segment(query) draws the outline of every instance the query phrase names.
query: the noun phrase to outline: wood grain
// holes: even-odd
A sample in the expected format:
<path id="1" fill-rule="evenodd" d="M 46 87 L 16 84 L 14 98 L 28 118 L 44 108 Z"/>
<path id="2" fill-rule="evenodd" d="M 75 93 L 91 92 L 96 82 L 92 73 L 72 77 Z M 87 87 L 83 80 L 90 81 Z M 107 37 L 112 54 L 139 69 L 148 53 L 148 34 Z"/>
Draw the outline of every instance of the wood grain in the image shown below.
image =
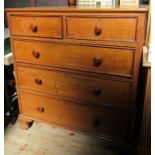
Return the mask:
<path id="1" fill-rule="evenodd" d="M 19 98 L 20 116 L 27 120 L 31 119 L 38 120 L 48 123 L 56 122 L 63 126 L 69 127 L 79 131 L 81 126 L 84 132 L 96 133 L 101 137 L 114 143 L 114 138 L 124 140 L 123 148 L 127 145 L 131 146 L 134 141 L 134 133 L 136 114 L 136 99 L 138 78 L 144 40 L 145 24 L 147 9 L 143 8 L 99 8 L 57 7 L 51 8 L 34 8 L 12 9 L 7 9 L 11 38 L 11 45 L 14 56 L 17 87 L 18 95 L 22 94 L 23 98 Z M 45 30 L 40 35 L 36 35 L 39 31 L 27 34 L 23 36 L 23 29 L 19 31 L 18 35 L 12 32 L 18 27 L 17 22 L 15 27 L 12 26 L 12 18 L 19 17 L 21 21 L 25 19 L 28 23 L 25 28 L 27 33 L 32 18 L 36 17 Z M 46 19 L 54 19 L 58 25 L 53 25 Z M 99 127 L 95 129 L 90 126 L 90 122 Z M 56 109 L 56 114 L 49 113 L 54 112 L 52 108 L 52 103 Z M 34 105 L 28 97 L 34 98 Z M 100 119 L 104 120 L 102 125 L 100 127 Z M 53 29 L 58 33 L 50 34 Z M 37 31 L 34 25 L 33 31 Z M 55 96 L 60 99 L 55 100 Z M 62 117 L 64 111 L 66 115 Z M 64 120 L 59 120 L 59 116 Z M 22 114 L 24 106 L 24 114 Z M 48 112 L 46 115 L 46 108 Z M 82 120 L 87 123 L 84 124 Z M 45 116 L 41 115 L 45 113 Z"/>
<path id="2" fill-rule="evenodd" d="M 107 48 L 96 47 L 86 46 L 68 45 L 66 44 L 55 44 L 47 42 L 43 42 L 25 41 L 21 41 L 15 40 L 14 43 L 16 61 L 21 62 L 25 62 L 29 63 L 45 65 L 52 66 L 67 68 L 78 70 L 88 71 L 102 73 L 117 75 L 126 76 L 131 77 L 132 75 L 133 64 L 134 54 L 135 51 L 132 49 Z M 102 61 L 101 65 L 97 66 L 95 66 L 93 61 L 95 57 L 99 57 L 103 60 Z M 34 52 L 34 51 L 39 53 L 39 57 L 37 58 L 33 56 L 32 52 Z"/>
<path id="3" fill-rule="evenodd" d="M 123 115 L 115 112 L 111 113 L 110 112 L 94 108 L 88 106 L 84 106 L 72 103 L 57 99 L 30 94 L 29 94 L 25 92 L 19 95 L 22 102 L 22 114 L 24 114 L 38 119 L 47 122 L 51 122 L 62 125 L 67 126 L 71 128 L 89 132 L 93 134 L 97 134 L 102 135 L 102 134 L 122 139 L 126 139 L 127 121 L 128 118 L 127 115 Z M 43 107 L 44 108 L 44 112 L 38 112 L 37 108 L 39 107 Z M 94 123 L 95 119 L 98 119 L 99 123 Z M 115 128 L 115 130 L 112 129 Z"/>
<path id="4" fill-rule="evenodd" d="M 44 17 L 28 16 L 22 17 L 24 16 L 12 16 L 11 21 L 12 30 L 12 35 L 32 36 L 41 37 L 61 38 L 62 38 L 62 21 L 61 17 Z M 32 30 L 32 26 L 35 25 L 37 27 L 37 31 L 36 32 Z"/>
<path id="5" fill-rule="evenodd" d="M 28 89 L 41 92 L 53 94 L 60 96 L 63 96 L 67 98 L 71 98 L 75 100 L 81 100 L 87 103 L 88 104 L 94 104 L 109 105 L 118 107 L 127 108 L 129 107 L 130 89 L 130 83 L 128 82 L 123 82 L 119 81 L 94 78 L 69 73 L 65 72 L 49 71 L 39 69 L 35 69 L 27 67 L 22 66 L 17 66 L 17 72 L 19 83 L 18 87 L 24 89 Z M 94 93 L 95 89 L 99 89 L 102 91 L 101 92 L 98 96 Z M 42 81 L 42 84 L 38 84 L 34 81 L 37 79 Z"/>
<path id="6" fill-rule="evenodd" d="M 94 17 L 96 18 L 90 17 L 86 17 L 82 16 L 74 17 L 76 16 L 70 17 L 71 16 L 67 17 L 67 38 L 79 39 L 96 40 L 105 40 L 118 41 L 135 42 L 136 40 L 136 32 L 137 26 L 136 28 L 137 23 L 137 19 L 136 18 L 132 18 L 114 17 Z M 95 34 L 95 28 L 97 25 L 101 27 L 100 28 L 102 31 L 99 35 Z M 75 26 L 76 24 L 76 28 Z"/>
<path id="7" fill-rule="evenodd" d="M 143 12 L 143 13 L 148 11 L 148 8 L 144 6 L 138 5 L 140 6 L 133 6 L 135 7 L 127 6 L 123 6 L 125 7 L 120 6 L 104 7 L 86 7 L 70 6 L 66 7 L 68 6 L 63 7 L 65 6 L 53 7 L 55 6 L 51 7 L 40 7 L 36 8 L 32 7 L 18 8 L 9 8 L 5 10 L 8 11 L 14 11 L 18 12 L 18 11 L 22 12 L 23 11 L 28 12 L 26 11 L 31 12 L 29 11 L 38 12 L 42 11 L 45 12 L 72 12 L 70 13 L 77 12 L 129 12 L 127 13 L 132 12 L 136 12 L 134 13 L 140 12 L 138 13 Z"/>

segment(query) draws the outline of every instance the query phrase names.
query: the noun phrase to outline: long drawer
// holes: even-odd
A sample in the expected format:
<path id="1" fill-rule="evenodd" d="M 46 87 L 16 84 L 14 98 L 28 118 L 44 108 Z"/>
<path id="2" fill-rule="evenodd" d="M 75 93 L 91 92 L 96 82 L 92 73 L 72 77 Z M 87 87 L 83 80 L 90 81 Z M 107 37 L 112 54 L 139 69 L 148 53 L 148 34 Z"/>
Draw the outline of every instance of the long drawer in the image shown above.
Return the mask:
<path id="1" fill-rule="evenodd" d="M 21 15 L 17 16 L 13 16 L 10 18 L 11 30 L 12 35 L 29 36 L 37 37 L 54 38 L 62 38 L 62 17 L 60 16 L 19 16 Z"/>
<path id="2" fill-rule="evenodd" d="M 36 91 L 44 92 L 45 93 L 49 93 L 78 101 L 83 101 L 88 104 L 90 104 L 97 105 L 95 104 L 104 105 L 108 105 L 116 107 L 127 108 L 128 108 L 130 102 L 129 97 L 130 99 L 130 82 L 121 81 L 106 79 L 102 79 L 75 74 L 66 72 L 50 70 L 33 68 L 29 68 L 25 66 L 17 65 L 16 69 L 17 69 L 18 80 L 19 88 L 28 89 Z"/>
<path id="3" fill-rule="evenodd" d="M 67 17 L 67 23 L 66 27 L 67 31 L 67 36 L 68 38 L 86 40 L 94 40 L 111 41 L 118 42 L 116 41 L 127 42 L 136 42 L 137 22 L 137 18 L 135 17 L 129 17 L 129 16 L 125 18 L 124 16 L 120 17 L 119 16 L 107 17 L 109 16 L 101 17 L 94 17 L 74 16 L 71 16 Z"/>
<path id="4" fill-rule="evenodd" d="M 39 95 L 36 95 L 24 92 L 21 91 L 19 95 L 21 102 L 21 114 L 24 114 L 39 120 L 62 125 L 78 130 L 87 131 L 93 134 L 100 135 L 106 135 L 110 137 L 118 138 L 124 140 L 126 139 L 127 135 L 127 128 L 128 116 L 114 112 L 111 112 L 100 109 L 82 105 L 76 104 L 51 97 Z"/>
<path id="5" fill-rule="evenodd" d="M 103 73 L 117 75 L 132 77 L 133 65 L 134 51 L 135 50 L 131 49 L 109 48 L 85 46 L 59 44 L 57 44 L 45 42 L 23 41 L 16 40 L 14 41 L 15 59 L 16 61 L 32 63 L 36 64 L 49 65 L 59 67 L 63 67 L 67 68 L 94 72 L 99 73 Z"/>

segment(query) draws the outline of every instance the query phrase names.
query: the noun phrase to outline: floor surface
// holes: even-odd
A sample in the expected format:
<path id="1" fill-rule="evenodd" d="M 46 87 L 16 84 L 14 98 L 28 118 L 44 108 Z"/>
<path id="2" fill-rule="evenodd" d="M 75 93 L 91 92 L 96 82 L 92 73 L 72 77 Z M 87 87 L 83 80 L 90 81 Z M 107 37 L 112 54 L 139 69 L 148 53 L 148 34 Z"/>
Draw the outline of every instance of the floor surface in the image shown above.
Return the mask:
<path id="1" fill-rule="evenodd" d="M 103 143 L 100 139 L 90 136 L 78 133 L 73 132 L 62 128 L 54 127 L 53 126 L 37 122 L 33 123 L 32 127 L 27 130 L 23 130 L 19 128 L 19 124 L 18 122 L 14 125 L 9 125 L 5 130 L 5 135 L 4 133 L 5 141 L 4 139 L 5 148 L 4 146 L 5 155 L 119 155 L 110 150 L 106 148 L 105 148 Z"/>

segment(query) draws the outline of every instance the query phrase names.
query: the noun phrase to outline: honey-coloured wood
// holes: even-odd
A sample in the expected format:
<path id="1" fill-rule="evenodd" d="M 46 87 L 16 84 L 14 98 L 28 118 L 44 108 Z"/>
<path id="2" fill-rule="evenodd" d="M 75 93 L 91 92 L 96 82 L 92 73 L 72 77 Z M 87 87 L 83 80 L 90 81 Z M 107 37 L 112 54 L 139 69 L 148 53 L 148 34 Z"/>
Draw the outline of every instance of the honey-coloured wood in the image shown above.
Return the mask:
<path id="1" fill-rule="evenodd" d="M 67 32 L 67 37 L 70 38 L 77 39 L 96 40 L 102 40 L 106 41 L 111 40 L 111 41 L 134 42 L 136 41 L 137 18 L 133 17 L 126 17 L 128 18 L 120 17 L 116 17 L 118 16 L 112 17 L 94 17 L 96 18 L 90 17 L 84 17 L 80 16 L 76 17 L 72 16 L 74 17 L 67 17 L 67 28 L 66 26 Z M 76 28 L 75 26 L 76 24 Z"/>
<path id="2" fill-rule="evenodd" d="M 90 133 L 98 135 L 105 135 L 122 140 L 126 140 L 127 120 L 128 119 L 127 115 L 125 115 L 115 112 L 110 112 L 100 109 L 94 108 L 89 106 L 85 106 L 65 101 L 55 98 L 44 96 L 31 94 L 31 93 L 21 92 L 20 95 L 19 94 L 22 106 L 22 114 L 25 115 L 36 118 L 36 119 L 44 121 L 62 125 L 67 126 L 73 129 L 76 129 L 90 132 Z M 41 106 L 44 110 L 44 112 L 37 111 Z M 115 130 L 112 129 L 115 128 Z"/>
<path id="3" fill-rule="evenodd" d="M 39 91 L 44 93 L 48 93 L 73 99 L 79 101 L 81 100 L 87 103 L 87 104 L 94 105 L 98 104 L 103 105 L 108 105 L 123 108 L 127 108 L 127 110 L 129 106 L 130 90 L 130 82 L 126 82 L 107 79 L 101 79 L 84 76 L 69 73 L 65 72 L 60 72 L 52 70 L 44 70 L 35 68 L 31 68 L 24 66 L 20 66 L 20 65 L 16 67 L 17 71 L 18 79 L 19 83 L 18 87 L 24 89 L 29 89 L 35 91 Z M 100 90 L 100 93 L 95 91 Z"/>
<path id="4" fill-rule="evenodd" d="M 47 42 L 42 42 L 24 41 L 15 40 L 14 43 L 15 56 L 17 61 L 22 62 L 45 65 L 61 67 L 80 70 L 101 73 L 111 74 L 125 76 L 132 76 L 133 72 L 133 66 L 134 52 L 135 52 L 133 49 L 117 48 L 96 47 L 86 46 L 71 45 L 63 44 L 55 44 Z"/>
<path id="5" fill-rule="evenodd" d="M 28 121 L 30 119 L 56 124 L 80 131 L 86 132 L 104 139 L 108 142 L 109 141 L 113 144 L 117 144 L 122 148 L 130 148 L 134 142 L 134 133 L 137 108 L 136 98 L 138 78 L 142 52 L 142 47 L 144 43 L 145 24 L 145 20 L 147 13 L 147 9 L 138 7 L 122 8 L 119 7 L 107 8 L 57 7 L 47 8 L 33 8 L 7 9 L 7 13 L 11 37 L 11 45 L 14 57 L 14 62 L 18 95 L 19 99 L 20 117 Z"/>
<path id="6" fill-rule="evenodd" d="M 12 33 L 13 35 L 30 36 L 42 37 L 53 38 L 62 38 L 62 17 L 60 16 L 23 16 L 19 15 L 21 16 L 12 16 L 11 19 L 10 23 L 12 28 Z"/>
<path id="7" fill-rule="evenodd" d="M 31 119 L 26 119 L 23 117 L 19 117 L 18 120 L 20 124 L 19 128 L 20 126 L 20 128 L 25 130 L 31 127 L 33 123 L 33 120 Z"/>
<path id="8" fill-rule="evenodd" d="M 100 7 L 82 7 L 74 6 L 70 7 L 72 6 L 66 7 L 67 6 L 63 7 L 65 6 L 59 7 L 61 6 L 57 7 L 52 6 L 54 7 L 49 6 L 51 7 L 36 7 L 38 8 L 32 7 L 15 8 L 10 8 L 4 9 L 8 12 L 17 12 L 15 13 L 20 12 L 20 13 L 22 12 L 26 13 L 27 12 L 45 12 L 58 13 L 56 14 L 61 13 L 83 13 L 81 14 L 88 13 L 94 13 L 92 12 L 101 13 L 107 13 L 111 12 L 114 13 L 112 12 L 121 13 L 146 13 L 148 11 L 147 7 L 143 6 L 137 6 L 133 7 L 129 6 L 124 7 L 118 6 L 114 6 L 110 7 L 108 6 L 98 8 Z"/>

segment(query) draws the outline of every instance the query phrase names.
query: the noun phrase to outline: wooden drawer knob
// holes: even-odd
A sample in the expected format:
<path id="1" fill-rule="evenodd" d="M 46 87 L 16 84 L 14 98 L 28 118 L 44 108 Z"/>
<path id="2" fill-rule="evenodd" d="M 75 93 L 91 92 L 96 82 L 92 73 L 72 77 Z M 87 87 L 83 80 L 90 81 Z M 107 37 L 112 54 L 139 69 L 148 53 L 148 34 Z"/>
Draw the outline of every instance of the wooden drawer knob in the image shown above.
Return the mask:
<path id="1" fill-rule="evenodd" d="M 93 94 L 96 96 L 100 96 L 102 91 L 100 88 L 96 88 L 93 90 Z"/>
<path id="2" fill-rule="evenodd" d="M 37 51 L 33 51 L 32 54 L 35 58 L 39 58 L 40 57 L 40 53 Z"/>
<path id="3" fill-rule="evenodd" d="M 99 126 L 101 121 L 100 122 L 100 118 L 94 118 L 92 122 L 93 126 L 98 127 Z"/>
<path id="4" fill-rule="evenodd" d="M 100 35 L 102 33 L 102 29 L 100 25 L 96 25 L 95 28 L 95 33 L 96 35 Z"/>
<path id="5" fill-rule="evenodd" d="M 43 113 L 45 111 L 44 108 L 45 107 L 38 107 L 37 110 L 38 112 Z"/>
<path id="6" fill-rule="evenodd" d="M 76 5 L 76 0 L 68 0 L 68 5 Z"/>
<path id="7" fill-rule="evenodd" d="M 38 29 L 37 25 L 34 25 L 34 23 L 31 27 L 31 28 L 33 32 L 37 32 L 38 30 Z"/>
<path id="8" fill-rule="evenodd" d="M 93 60 L 95 66 L 97 67 L 101 65 L 102 61 L 103 60 L 99 57 L 95 57 Z"/>
<path id="9" fill-rule="evenodd" d="M 36 80 L 35 78 L 35 83 L 39 85 L 42 85 L 42 80 L 37 78 Z"/>

